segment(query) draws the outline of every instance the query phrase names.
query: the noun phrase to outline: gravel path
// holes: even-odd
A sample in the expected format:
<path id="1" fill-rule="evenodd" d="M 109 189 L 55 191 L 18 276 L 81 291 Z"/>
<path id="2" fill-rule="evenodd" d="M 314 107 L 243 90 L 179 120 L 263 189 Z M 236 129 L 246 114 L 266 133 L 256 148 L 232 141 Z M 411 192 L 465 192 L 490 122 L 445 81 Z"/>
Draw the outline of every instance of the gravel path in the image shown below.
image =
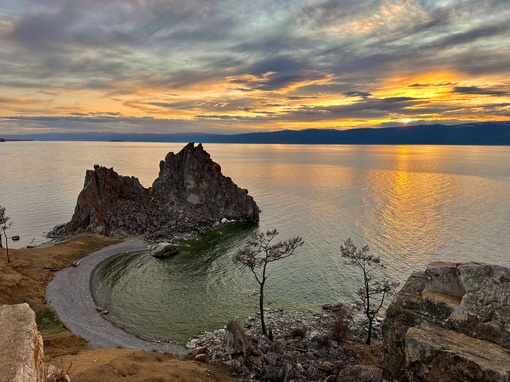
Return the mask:
<path id="1" fill-rule="evenodd" d="M 46 299 L 48 303 L 57 313 L 60 318 L 72 332 L 88 341 L 91 347 L 98 348 L 122 348 L 171 353 L 182 357 L 185 352 L 185 347 L 176 344 L 145 341 L 116 327 L 111 323 L 103 318 L 100 313 L 96 310 L 96 306 L 91 294 L 90 285 L 91 276 L 94 270 L 100 263 L 113 256 L 123 253 L 138 251 L 147 249 L 147 244 L 136 238 L 127 240 L 119 244 L 107 247 L 82 259 L 78 267 L 71 267 L 57 272 L 54 279 L 48 285 L 46 291 Z"/>

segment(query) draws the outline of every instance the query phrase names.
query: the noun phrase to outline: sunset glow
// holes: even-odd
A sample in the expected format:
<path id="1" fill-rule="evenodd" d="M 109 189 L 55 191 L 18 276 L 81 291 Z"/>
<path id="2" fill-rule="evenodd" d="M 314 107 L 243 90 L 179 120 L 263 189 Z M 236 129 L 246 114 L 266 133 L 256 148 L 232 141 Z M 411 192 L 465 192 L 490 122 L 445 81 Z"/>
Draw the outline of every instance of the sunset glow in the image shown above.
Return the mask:
<path id="1" fill-rule="evenodd" d="M 451 124 L 473 121 L 501 121 L 510 119 L 510 5 L 504 1 L 423 1 L 411 0 L 385 1 L 303 0 L 292 2 L 259 0 L 247 3 L 227 0 L 209 1 L 150 1 L 0 0 L 0 134 L 23 134 L 47 131 L 77 132 L 92 131 L 170 133 L 184 132 L 235 133 L 284 129 L 378 127 L 404 124 L 439 123 Z"/>

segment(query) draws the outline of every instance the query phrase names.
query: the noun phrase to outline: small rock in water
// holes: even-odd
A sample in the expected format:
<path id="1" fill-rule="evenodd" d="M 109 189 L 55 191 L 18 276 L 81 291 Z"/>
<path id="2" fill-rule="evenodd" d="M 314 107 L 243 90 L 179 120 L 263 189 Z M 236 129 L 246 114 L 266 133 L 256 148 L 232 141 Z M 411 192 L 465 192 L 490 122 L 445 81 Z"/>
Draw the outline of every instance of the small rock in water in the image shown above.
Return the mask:
<path id="1" fill-rule="evenodd" d="M 151 255 L 157 258 L 163 258 L 173 256 L 179 253 L 179 248 L 177 245 L 166 242 L 161 242 L 163 243 L 156 244 L 151 250 Z"/>

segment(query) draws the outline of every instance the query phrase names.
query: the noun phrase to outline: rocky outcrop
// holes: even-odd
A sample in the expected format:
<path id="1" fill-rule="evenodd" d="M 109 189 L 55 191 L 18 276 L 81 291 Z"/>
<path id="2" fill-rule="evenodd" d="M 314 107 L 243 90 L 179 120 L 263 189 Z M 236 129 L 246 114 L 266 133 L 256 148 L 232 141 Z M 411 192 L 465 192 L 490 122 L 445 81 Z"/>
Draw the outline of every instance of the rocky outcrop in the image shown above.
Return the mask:
<path id="1" fill-rule="evenodd" d="M 173 236 L 174 233 L 191 231 L 208 227 L 222 220 L 244 222 L 256 222 L 259 218 L 259 209 L 247 190 L 239 188 L 232 180 L 222 174 L 220 165 L 214 162 L 202 146 L 189 143 L 177 154 L 170 152 L 160 164 L 159 176 L 148 190 L 142 186 L 137 178 L 118 175 L 114 170 L 95 165 L 93 170 L 87 170 L 83 189 L 79 194 L 74 214 L 70 222 L 54 230 L 49 236 L 56 237 L 82 231 L 91 231 L 107 235 L 114 234 L 147 234 L 155 239 Z"/>
<path id="2" fill-rule="evenodd" d="M 75 211 L 71 220 L 67 225 L 66 230 L 77 231 L 81 229 L 107 235 L 113 229 L 121 229 L 125 227 L 135 231 L 147 224 L 147 210 L 149 199 L 149 191 L 143 187 L 137 178 L 133 177 L 121 176 L 112 169 L 95 165 L 93 170 L 86 170 L 84 186 L 78 197 Z M 129 218 L 129 223 L 124 221 Z"/>
<path id="3" fill-rule="evenodd" d="M 383 328 L 385 355 L 385 378 L 392 381 L 510 381 L 510 269 L 501 266 L 473 263 L 460 264 L 454 263 L 431 263 L 425 271 L 411 275 L 387 311 L 385 323 Z"/>
<path id="4" fill-rule="evenodd" d="M 44 363 L 43 340 L 37 329 L 35 318 L 35 314 L 28 304 L 25 303 L 16 305 L 6 305 L 0 306 L 0 380 L 4 381 L 21 382 L 42 382 L 47 380 L 44 371 Z"/>
<path id="5" fill-rule="evenodd" d="M 239 188 L 230 178 L 222 174 L 220 165 L 214 162 L 200 144 L 196 147 L 190 142 L 179 154 L 168 153 L 164 161 L 160 161 L 160 170 L 158 178 L 153 182 L 151 203 L 160 212 L 161 218 L 165 218 L 169 213 L 174 213 L 176 207 L 193 210 L 193 214 L 187 216 L 188 219 L 202 221 L 206 220 L 218 222 L 224 218 L 245 221 L 258 221 L 259 210 L 252 197 L 248 196 L 248 190 Z"/>

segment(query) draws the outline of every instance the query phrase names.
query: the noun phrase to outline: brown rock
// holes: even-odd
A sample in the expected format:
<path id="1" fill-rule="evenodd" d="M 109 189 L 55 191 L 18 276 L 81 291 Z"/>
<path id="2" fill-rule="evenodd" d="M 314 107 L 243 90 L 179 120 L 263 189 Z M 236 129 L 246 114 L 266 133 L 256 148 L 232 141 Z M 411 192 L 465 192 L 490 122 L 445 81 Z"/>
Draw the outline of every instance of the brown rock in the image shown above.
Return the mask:
<path id="1" fill-rule="evenodd" d="M 249 355 L 253 352 L 254 347 L 237 319 L 234 319 L 229 321 L 226 327 L 225 336 L 225 347 L 227 354 L 238 354 Z"/>
<path id="2" fill-rule="evenodd" d="M 382 370 L 374 366 L 354 365 L 356 366 L 349 366 L 345 368 L 339 373 L 337 378 L 337 382 L 382 382 Z"/>
<path id="3" fill-rule="evenodd" d="M 93 170 L 87 170 L 83 189 L 79 194 L 74 214 L 71 221 L 68 225 L 67 230 L 74 231 L 81 229 L 102 234 L 109 234 L 115 227 L 110 215 L 114 211 L 122 208 L 125 212 L 123 213 L 132 218 L 139 214 L 144 212 L 148 203 L 148 191 L 142 186 L 137 178 L 133 177 L 121 176 L 115 172 L 112 168 L 107 168 L 95 165 Z"/>

